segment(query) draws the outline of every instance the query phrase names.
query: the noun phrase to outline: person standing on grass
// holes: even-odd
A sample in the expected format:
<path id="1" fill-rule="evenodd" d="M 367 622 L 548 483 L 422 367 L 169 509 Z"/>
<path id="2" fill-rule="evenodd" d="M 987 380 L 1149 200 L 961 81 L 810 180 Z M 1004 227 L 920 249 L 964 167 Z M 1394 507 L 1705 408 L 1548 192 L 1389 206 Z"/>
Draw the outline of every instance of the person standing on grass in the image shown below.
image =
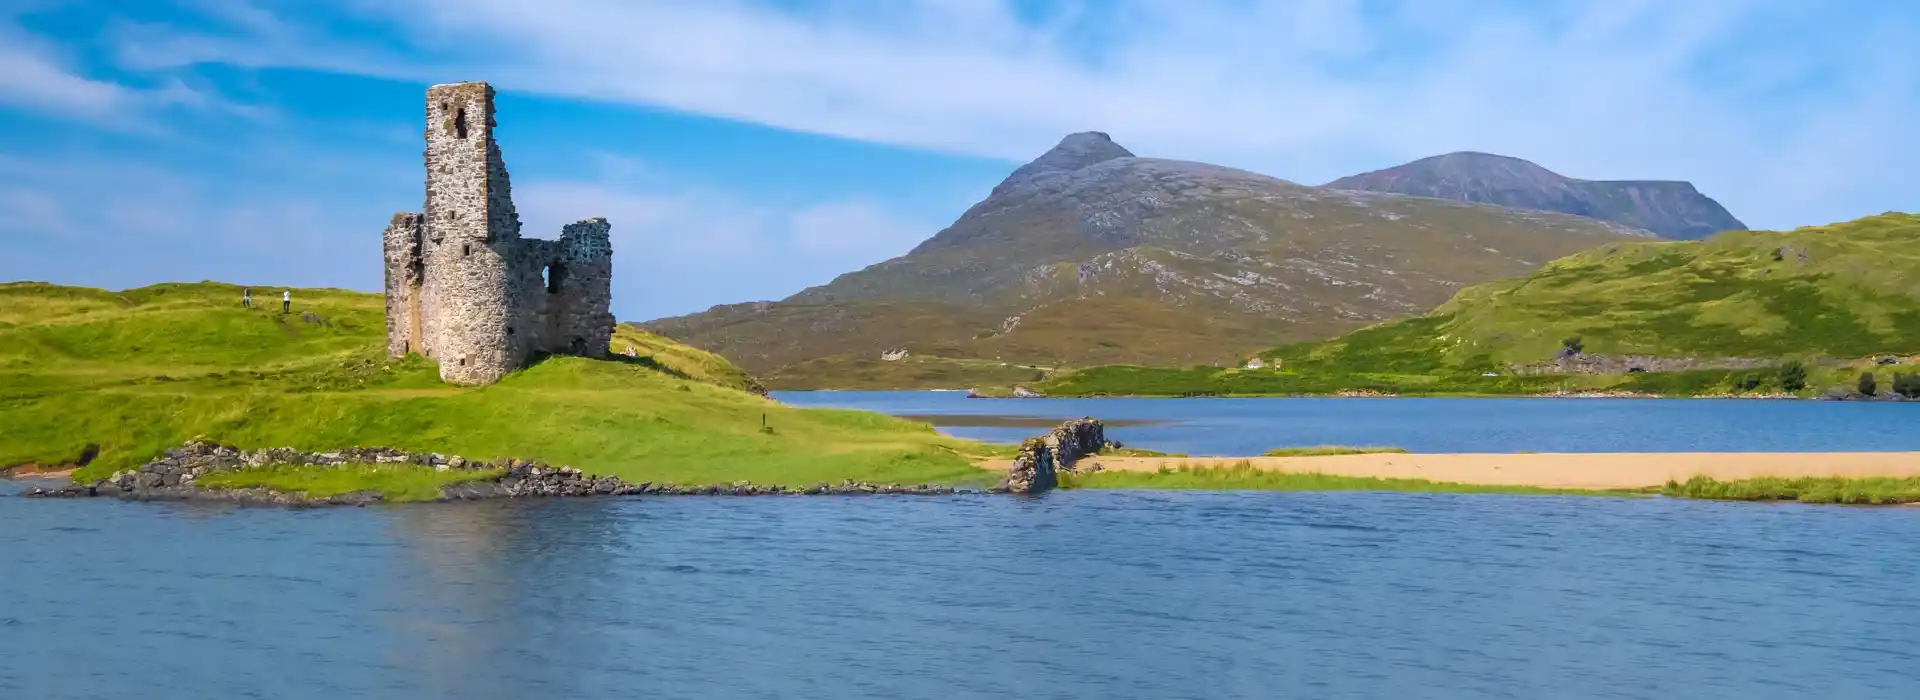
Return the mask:
<path id="1" fill-rule="evenodd" d="M 250 288 L 243 288 L 243 308 L 251 309 L 251 292 Z"/>
<path id="2" fill-rule="evenodd" d="M 283 291 L 283 314 L 290 313 L 290 305 L 291 295 L 290 290 Z"/>

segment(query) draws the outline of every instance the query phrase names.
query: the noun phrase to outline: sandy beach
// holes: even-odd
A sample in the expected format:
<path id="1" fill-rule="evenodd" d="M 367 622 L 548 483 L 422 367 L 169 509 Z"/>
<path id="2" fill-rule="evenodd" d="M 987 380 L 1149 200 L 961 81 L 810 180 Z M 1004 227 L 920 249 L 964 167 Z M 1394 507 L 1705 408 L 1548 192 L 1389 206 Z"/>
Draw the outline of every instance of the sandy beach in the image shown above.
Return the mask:
<path id="1" fill-rule="evenodd" d="M 1391 453 L 1297 457 L 1092 457 L 1087 459 L 1109 470 L 1155 471 L 1163 467 L 1229 467 L 1245 463 L 1260 469 L 1364 477 L 1423 479 L 1440 482 L 1603 490 L 1637 489 L 1702 475 L 1725 481 L 1768 476 L 1904 477 L 1920 475 L 1920 452 L 1883 453 L 1863 452 L 1824 453 L 1643 453 L 1411 454 Z M 1007 460 L 995 460 L 982 466 L 1003 472 L 1012 463 Z"/>

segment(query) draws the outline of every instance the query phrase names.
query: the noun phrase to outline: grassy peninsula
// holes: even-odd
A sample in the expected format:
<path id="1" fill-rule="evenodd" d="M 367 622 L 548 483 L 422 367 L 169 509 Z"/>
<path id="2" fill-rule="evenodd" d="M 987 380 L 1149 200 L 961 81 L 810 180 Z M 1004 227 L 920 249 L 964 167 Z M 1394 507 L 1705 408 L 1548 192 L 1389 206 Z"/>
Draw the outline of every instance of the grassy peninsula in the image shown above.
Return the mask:
<path id="1" fill-rule="evenodd" d="M 1465 288 L 1445 304 L 1422 316 L 1368 327 L 1332 340 L 1286 345 L 1261 353 L 1263 369 L 1093 367 L 1056 376 L 1032 388 L 1057 396 L 1324 395 L 1355 392 L 1407 395 L 1522 395 L 1593 392 L 1669 395 L 1816 395 L 1837 387 L 1853 389 L 1861 372 L 1878 372 L 1880 386 L 1887 386 L 1895 372 L 1920 372 L 1907 356 L 1920 350 L 1920 215 L 1890 213 L 1837 224 L 1784 231 L 1729 231 L 1700 242 L 1615 242 L 1549 263 L 1529 276 Z M 1879 365 L 1881 355 L 1897 360 L 1894 366 Z"/>
<path id="2" fill-rule="evenodd" d="M 1661 491 L 1667 496 L 1700 499 L 1748 501 L 1791 501 L 1807 503 L 1865 505 L 1887 505 L 1920 503 L 1920 477 L 1801 477 L 1797 478 L 1769 477 L 1724 481 L 1704 476 L 1696 476 L 1683 482 L 1669 481 Z"/>
<path id="3" fill-rule="evenodd" d="M 1062 488 L 1173 490 L 1345 491 L 1385 491 L 1431 493 L 1466 493 L 1532 495 L 1589 495 L 1610 496 L 1639 495 L 1636 491 L 1550 488 L 1530 486 L 1433 481 L 1424 479 L 1387 478 L 1261 469 L 1247 462 L 1216 467 L 1162 467 L 1155 471 L 1114 470 L 1080 474 L 1064 471 L 1060 477 Z"/>
<path id="4" fill-rule="evenodd" d="M 486 459 L 539 459 L 630 480 L 681 483 L 750 482 L 797 485 L 833 481 L 978 483 L 988 478 L 972 464 L 988 447 L 941 436 L 925 425 L 867 412 L 789 408 L 755 393 L 752 379 L 721 357 L 622 325 L 612 343 L 615 360 L 551 357 L 490 386 L 471 388 L 442 384 L 431 364 L 417 357 L 391 362 L 384 356 L 384 309 L 381 295 L 334 289 L 295 289 L 293 313 L 282 315 L 277 303 L 241 308 L 241 287 L 222 283 L 164 284 L 119 292 L 22 281 L 0 286 L 0 465 L 70 463 L 95 444 L 99 455 L 75 476 L 86 480 L 139 464 L 195 436 L 247 448 L 288 447 L 305 450 L 381 446 Z M 254 287 L 255 299 L 266 300 L 281 288 Z"/>

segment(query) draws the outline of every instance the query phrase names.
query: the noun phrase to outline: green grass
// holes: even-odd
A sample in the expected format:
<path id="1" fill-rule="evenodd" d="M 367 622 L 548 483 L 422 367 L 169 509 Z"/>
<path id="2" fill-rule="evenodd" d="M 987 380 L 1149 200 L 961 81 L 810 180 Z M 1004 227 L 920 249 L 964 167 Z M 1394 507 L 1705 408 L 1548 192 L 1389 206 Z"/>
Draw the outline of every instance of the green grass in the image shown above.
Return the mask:
<path id="1" fill-rule="evenodd" d="M 1298 457 L 1393 453 L 1398 454 L 1409 453 L 1406 449 L 1397 447 L 1375 446 L 1356 447 L 1333 445 L 1280 448 L 1265 451 L 1262 456 L 1273 457 Z"/>
<path id="2" fill-rule="evenodd" d="M 1394 491 L 1403 492 L 1544 495 L 1601 495 L 1614 496 L 1637 495 L 1633 492 L 1556 489 L 1523 486 L 1471 484 L 1422 480 L 1343 476 L 1317 473 L 1301 473 L 1259 469 L 1244 462 L 1228 467 L 1165 467 L 1153 472 L 1118 470 L 1101 471 L 1090 474 L 1060 473 L 1062 488 L 1089 489 L 1319 491 Z"/>
<path id="3" fill-rule="evenodd" d="M 1722 481 L 1697 475 L 1685 482 L 1668 482 L 1662 490 L 1663 494 L 1673 497 L 1720 500 L 1763 501 L 1794 501 L 1806 503 L 1878 505 L 1920 503 L 1920 477 L 1866 477 L 1862 478 L 1828 477 L 1785 478 L 1769 477 L 1729 481 Z"/>
<path id="4" fill-rule="evenodd" d="M 313 451 L 355 446 L 383 446 L 484 459 L 537 459 L 631 480 L 676 483 L 753 482 L 794 486 L 847 479 L 875 482 L 971 484 L 989 479 L 971 463 L 988 450 L 981 444 L 941 436 L 928 426 L 869 412 L 791 408 L 742 389 L 752 380 L 716 356 L 622 328 L 615 343 L 647 343 L 648 362 L 557 357 L 516 372 L 491 386 L 472 388 L 441 384 L 433 364 L 416 357 L 391 362 L 384 357 L 383 301 L 379 295 L 339 290 L 294 290 L 295 314 L 282 316 L 277 307 L 241 309 L 239 286 L 212 283 L 159 285 L 119 293 L 32 283 L 0 284 L 0 449 L 0 464 L 70 462 L 90 443 L 101 446 L 100 456 L 75 477 L 88 480 L 137 465 L 195 436 L 249 449 L 284 446 Z M 255 287 L 257 299 L 279 288 Z"/>
<path id="5" fill-rule="evenodd" d="M 1284 345 L 1259 354 L 1281 362 L 1278 370 L 1106 366 L 1059 374 L 1033 388 L 1051 395 L 1207 396 L 1212 395 L 1318 395 L 1357 390 L 1406 395 L 1525 395 L 1561 392 L 1616 391 L 1678 396 L 1782 391 L 1778 370 L 1788 360 L 1811 360 L 1806 396 L 1853 381 L 1870 356 L 1920 353 L 1920 215 L 1891 213 L 1838 224 L 1785 231 L 1731 231 L 1698 242 L 1618 242 L 1551 262 L 1529 276 L 1470 287 L 1426 315 L 1364 328 L 1332 340 Z M 1548 363 L 1571 335 L 1582 338 L 1586 353 L 1613 356 L 1641 355 L 1700 360 L 1747 358 L 1772 363 L 1757 369 L 1717 369 L 1615 374 L 1516 374 L 1514 367 Z"/>
<path id="6" fill-rule="evenodd" d="M 1183 458 L 1189 456 L 1184 453 L 1177 453 L 1163 452 L 1140 448 L 1122 447 L 1124 448 L 1103 450 L 1097 455 L 1111 457 L 1152 457 Z"/>
<path id="7" fill-rule="evenodd" d="M 301 494 L 310 499 L 325 499 L 333 496 L 368 490 L 379 492 L 384 500 L 391 502 L 418 502 L 435 500 L 440 497 L 442 488 L 454 484 L 498 478 L 502 470 L 453 470 L 438 472 L 431 468 L 415 465 L 377 465 L 352 464 L 337 466 L 267 466 L 209 473 L 197 481 L 200 486 L 208 488 L 265 488 L 289 494 Z"/>

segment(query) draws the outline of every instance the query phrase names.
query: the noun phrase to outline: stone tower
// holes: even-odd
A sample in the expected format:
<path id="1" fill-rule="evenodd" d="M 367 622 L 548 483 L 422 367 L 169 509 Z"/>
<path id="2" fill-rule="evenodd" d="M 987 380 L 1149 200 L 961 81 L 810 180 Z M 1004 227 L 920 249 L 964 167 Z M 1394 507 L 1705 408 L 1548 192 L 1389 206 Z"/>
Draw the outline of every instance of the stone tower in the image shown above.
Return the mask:
<path id="1" fill-rule="evenodd" d="M 389 355 L 398 359 L 413 351 L 438 362 L 443 381 L 464 384 L 489 384 L 542 353 L 600 356 L 607 354 L 614 320 L 610 312 L 611 248 L 607 221 L 591 218 L 565 227 L 558 241 L 522 239 L 508 174 L 494 138 L 494 90 L 484 82 L 432 86 L 426 95 L 426 201 L 424 214 L 395 214 L 384 235 Z"/>

